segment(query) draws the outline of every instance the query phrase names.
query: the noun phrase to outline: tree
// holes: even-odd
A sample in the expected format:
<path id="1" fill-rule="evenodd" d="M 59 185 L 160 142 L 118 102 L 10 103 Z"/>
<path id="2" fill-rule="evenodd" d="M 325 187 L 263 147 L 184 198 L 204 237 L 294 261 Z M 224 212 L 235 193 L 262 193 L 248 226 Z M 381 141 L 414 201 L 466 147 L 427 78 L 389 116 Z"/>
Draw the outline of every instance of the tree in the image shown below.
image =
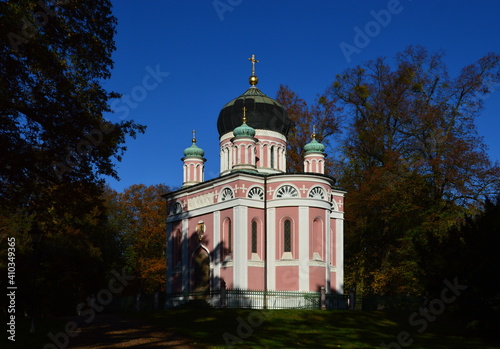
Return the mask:
<path id="1" fill-rule="evenodd" d="M 396 55 L 394 67 L 383 57 L 348 70 L 337 76 L 329 91 L 333 99 L 337 99 L 350 117 L 349 133 L 343 144 L 345 159 L 340 185 L 349 191 L 346 209 L 347 223 L 346 231 L 348 282 L 369 291 L 407 293 L 417 293 L 423 290 L 423 272 L 419 267 L 415 244 L 425 243 L 425 231 L 439 238 L 443 238 L 445 232 L 460 221 L 464 213 L 478 207 L 479 202 L 499 190 L 500 168 L 489 160 L 484 143 L 477 133 L 474 121 L 483 108 L 482 96 L 488 93 L 492 82 L 500 81 L 500 56 L 492 53 L 464 68 L 456 78 L 449 78 L 442 54 L 430 54 L 424 47 L 411 47 Z"/>
<path id="2" fill-rule="evenodd" d="M 111 112 L 108 102 L 120 95 L 105 90 L 101 83 L 110 77 L 116 20 L 112 15 L 110 1 L 56 1 L 19 0 L 0 2 L 0 141 L 0 230 L 3 237 L 16 237 L 20 263 L 17 275 L 26 275 L 26 283 L 31 282 L 34 264 L 39 264 L 40 271 L 36 276 L 54 291 L 45 307 L 52 310 L 52 305 L 61 303 L 57 297 L 71 295 L 65 303 L 69 304 L 99 285 L 97 281 L 105 278 L 107 252 L 103 237 L 113 240 L 106 232 L 105 210 L 101 198 L 104 188 L 104 176 L 117 177 L 113 160 L 121 160 L 126 136 L 135 137 L 137 132 L 144 132 L 145 128 L 131 121 L 113 122 L 104 119 L 104 113 Z M 34 231 L 43 232 L 40 244 L 33 240 Z M 62 282 L 69 285 L 66 294 L 55 285 Z"/>
<path id="3" fill-rule="evenodd" d="M 148 186 L 141 184 L 128 187 L 119 196 L 121 211 L 126 221 L 122 223 L 125 246 L 125 256 L 127 263 L 139 280 L 139 292 L 156 293 L 165 289 L 166 257 L 166 223 L 165 216 L 167 211 L 165 200 L 160 196 L 171 190 L 164 184 Z"/>
<path id="4" fill-rule="evenodd" d="M 500 263 L 500 256 L 498 252 L 500 248 L 500 195 L 494 200 L 486 199 L 480 212 L 474 215 L 468 215 L 461 224 L 454 227 L 446 233 L 446 239 L 437 239 L 430 234 L 428 238 L 433 243 L 422 246 L 417 246 L 421 257 L 418 266 L 427 272 L 426 288 L 429 292 L 429 298 L 438 298 L 443 290 L 443 279 L 453 280 L 457 278 L 459 284 L 466 288 L 453 305 L 457 314 L 467 320 L 472 328 L 486 334 L 496 335 L 497 342 L 500 325 L 500 292 L 497 287 L 500 283 L 500 277 L 496 268 Z"/>
<path id="5" fill-rule="evenodd" d="M 335 102 L 325 95 L 319 97 L 311 107 L 287 86 L 280 85 L 276 99 L 285 109 L 292 122 L 292 126 L 287 139 L 287 172 L 303 172 L 304 145 L 311 141 L 311 136 L 314 126 L 316 130 L 316 139 L 326 145 L 328 145 L 332 136 L 340 133 L 340 121 L 341 123 L 340 109 Z M 327 160 L 327 168 L 331 167 L 332 163 Z M 333 152 L 327 148 L 331 155 Z"/>
<path id="6" fill-rule="evenodd" d="M 73 190 L 73 182 L 103 183 L 102 175 L 117 177 L 113 164 L 113 157 L 119 159 L 125 149 L 124 143 L 126 135 L 135 136 L 137 131 L 143 132 L 145 128 L 130 121 L 113 123 L 104 119 L 104 113 L 111 112 L 107 101 L 120 96 L 116 93 L 104 91 L 102 80 L 109 78 L 112 65 L 111 54 L 115 48 L 113 39 L 115 32 L 116 20 L 111 13 L 110 1 L 66 1 L 54 3 L 32 0 L 0 2 L 0 11 L 2 18 L 0 29 L 0 89 L 2 97 L 0 101 L 0 146 L 3 150 L 0 156 L 2 165 L 0 169 L 0 191 L 3 209 L 15 207 L 30 207 L 30 211 L 43 211 L 47 195 L 56 196 L 62 194 L 58 188 L 64 188 L 65 192 Z M 44 189 L 51 186 L 50 192 Z"/>

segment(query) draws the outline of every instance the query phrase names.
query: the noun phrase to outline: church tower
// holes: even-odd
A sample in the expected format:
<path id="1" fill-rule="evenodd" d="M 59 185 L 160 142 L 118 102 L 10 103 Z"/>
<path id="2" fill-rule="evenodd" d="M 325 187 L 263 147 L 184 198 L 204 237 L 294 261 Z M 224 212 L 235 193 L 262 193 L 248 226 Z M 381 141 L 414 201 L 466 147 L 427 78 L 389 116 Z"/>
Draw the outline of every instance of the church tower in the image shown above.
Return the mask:
<path id="1" fill-rule="evenodd" d="M 183 187 L 185 187 L 200 183 L 204 181 L 204 164 L 206 160 L 203 156 L 204 156 L 204 151 L 196 145 L 196 135 L 194 129 L 193 131 L 192 145 L 184 150 L 184 157 L 180 160 L 182 160 L 184 164 L 183 169 Z"/>
<path id="2" fill-rule="evenodd" d="M 324 174 L 325 156 L 324 150 L 325 146 L 317 141 L 316 138 L 315 125 L 314 130 L 312 136 L 312 140 L 307 144 L 304 147 L 305 154 L 304 159 L 304 172 L 309 173 L 315 173 Z"/>

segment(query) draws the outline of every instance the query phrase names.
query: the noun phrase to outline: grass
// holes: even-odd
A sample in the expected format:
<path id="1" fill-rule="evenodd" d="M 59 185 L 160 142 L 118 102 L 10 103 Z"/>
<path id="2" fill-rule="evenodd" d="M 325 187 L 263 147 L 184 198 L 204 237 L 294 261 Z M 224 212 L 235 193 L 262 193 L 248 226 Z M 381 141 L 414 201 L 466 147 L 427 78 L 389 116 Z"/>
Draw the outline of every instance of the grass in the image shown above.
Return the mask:
<path id="1" fill-rule="evenodd" d="M 388 348 L 395 349 L 401 346 L 394 344 L 402 331 L 408 332 L 408 341 L 412 341 L 411 345 L 401 347 L 415 349 L 481 348 L 486 349 L 500 348 L 500 345 L 485 340 L 463 330 L 464 326 L 444 313 L 438 317 L 436 321 L 428 323 L 427 328 L 421 333 L 416 332 L 419 327 L 411 326 L 408 319 L 410 314 L 405 312 L 356 311 L 286 310 L 262 310 L 191 308 L 185 308 L 158 312 L 131 313 L 121 314 L 125 317 L 135 317 L 182 338 L 188 338 L 196 347 L 215 348 L 225 348 L 229 347 L 248 348 L 381 348 L 381 343 L 386 343 Z M 64 328 L 64 321 L 56 319 L 44 319 L 40 324 L 36 334 L 23 337 L 22 333 L 29 333 L 29 321 L 19 321 L 18 335 L 14 347 L 11 342 L 6 348 L 38 348 L 49 342 L 46 335 L 50 332 L 56 333 Z"/>
<path id="2" fill-rule="evenodd" d="M 139 315 L 158 325 L 173 331 L 180 336 L 193 339 L 197 345 L 213 348 L 221 348 L 229 344 L 235 347 L 292 348 L 380 348 L 382 343 L 393 349 L 400 347 L 389 343 L 396 342 L 398 335 L 403 331 L 409 332 L 405 341 L 411 342 L 410 348 L 432 349 L 463 348 L 500 348 L 480 338 L 474 337 L 462 332 L 455 321 L 442 315 L 435 322 L 429 323 L 425 331 L 418 333 L 420 326 L 414 327 L 410 326 L 407 313 L 344 311 L 298 310 L 272 310 L 266 311 L 229 309 L 225 310 L 205 309 L 177 309 L 163 312 Z"/>

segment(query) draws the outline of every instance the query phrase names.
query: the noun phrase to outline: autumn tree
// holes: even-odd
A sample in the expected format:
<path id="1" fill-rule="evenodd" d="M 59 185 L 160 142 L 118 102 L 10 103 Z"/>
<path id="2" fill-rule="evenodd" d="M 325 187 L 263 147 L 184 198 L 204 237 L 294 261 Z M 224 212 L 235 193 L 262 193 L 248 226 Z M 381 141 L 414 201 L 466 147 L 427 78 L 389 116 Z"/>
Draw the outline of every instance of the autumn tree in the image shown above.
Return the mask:
<path id="1" fill-rule="evenodd" d="M 336 78 L 329 91 L 332 98 L 337 99 L 349 117 L 349 130 L 343 146 L 345 161 L 340 183 L 349 192 L 346 209 L 347 220 L 346 235 L 348 282 L 371 292 L 416 293 L 422 291 L 425 271 L 419 267 L 419 257 L 414 245 L 426 243 L 424 232 L 429 232 L 438 239 L 483 199 L 499 190 L 500 169 L 489 161 L 486 148 L 473 123 L 483 108 L 483 96 L 489 93 L 490 83 L 500 81 L 500 55 L 489 54 L 463 69 L 457 77 L 450 78 L 441 53 L 431 54 L 424 47 L 411 47 L 396 55 L 393 65 L 383 57 L 346 70 Z"/>
<path id="2" fill-rule="evenodd" d="M 127 263 L 139 280 L 139 292 L 150 293 L 155 292 L 157 297 L 159 291 L 165 289 L 166 257 L 166 202 L 161 196 L 170 190 L 165 184 L 147 186 L 141 185 L 132 185 L 119 194 L 120 210 L 125 220 L 122 224 L 125 247 L 124 253 Z"/>
<path id="3" fill-rule="evenodd" d="M 303 172 L 304 145 L 310 142 L 314 127 L 316 131 L 316 139 L 326 145 L 330 144 L 332 136 L 340 133 L 340 127 L 341 117 L 340 110 L 333 99 L 326 95 L 319 96 L 313 105 L 309 105 L 287 86 L 280 85 L 276 99 L 285 109 L 292 122 L 292 126 L 287 138 L 287 172 Z M 331 160 L 327 158 L 327 168 L 331 168 Z M 328 154 L 333 154 L 332 150 L 327 148 Z"/>

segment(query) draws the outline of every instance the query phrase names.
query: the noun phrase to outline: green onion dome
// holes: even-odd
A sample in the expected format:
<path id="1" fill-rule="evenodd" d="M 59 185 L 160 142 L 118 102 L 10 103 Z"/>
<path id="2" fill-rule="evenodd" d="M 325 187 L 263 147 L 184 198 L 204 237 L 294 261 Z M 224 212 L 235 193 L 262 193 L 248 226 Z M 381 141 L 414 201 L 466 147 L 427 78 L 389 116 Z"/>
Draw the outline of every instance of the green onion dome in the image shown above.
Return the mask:
<path id="1" fill-rule="evenodd" d="M 196 139 L 193 138 L 193 142 L 192 145 L 184 150 L 184 156 L 187 157 L 196 157 L 203 158 L 204 154 L 204 150 L 200 148 L 196 145 Z"/>
<path id="2" fill-rule="evenodd" d="M 314 134 L 313 137 L 312 141 L 305 145 L 304 147 L 304 151 L 307 153 L 323 153 L 325 148 L 325 145 L 316 141 Z"/>
<path id="3" fill-rule="evenodd" d="M 237 137 L 248 137 L 252 138 L 254 137 L 256 132 L 255 129 L 247 125 L 246 122 L 242 122 L 244 123 L 240 126 L 236 127 L 233 131 L 234 136 Z"/>

